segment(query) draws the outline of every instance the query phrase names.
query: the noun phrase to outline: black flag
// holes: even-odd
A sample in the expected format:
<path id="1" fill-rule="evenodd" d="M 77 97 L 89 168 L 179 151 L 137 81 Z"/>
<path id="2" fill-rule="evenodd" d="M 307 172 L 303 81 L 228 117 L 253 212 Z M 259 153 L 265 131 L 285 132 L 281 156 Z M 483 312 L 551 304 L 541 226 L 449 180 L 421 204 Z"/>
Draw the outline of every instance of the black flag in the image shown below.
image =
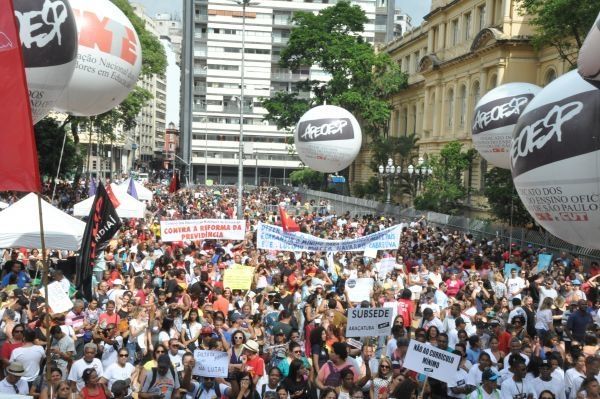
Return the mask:
<path id="1" fill-rule="evenodd" d="M 111 197 L 101 182 L 99 182 L 94 200 L 85 229 L 80 252 L 76 274 L 76 283 L 78 291 L 89 301 L 92 296 L 92 277 L 94 264 L 97 254 L 105 248 L 110 240 L 119 230 L 122 224 L 113 204 Z"/>

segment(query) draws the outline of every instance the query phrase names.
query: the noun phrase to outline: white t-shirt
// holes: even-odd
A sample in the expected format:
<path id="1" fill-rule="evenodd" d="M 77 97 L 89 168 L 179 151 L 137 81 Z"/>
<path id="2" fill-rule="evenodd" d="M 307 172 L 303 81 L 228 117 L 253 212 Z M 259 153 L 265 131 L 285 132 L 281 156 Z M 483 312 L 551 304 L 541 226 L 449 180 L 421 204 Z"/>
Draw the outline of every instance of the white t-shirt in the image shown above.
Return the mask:
<path id="1" fill-rule="evenodd" d="M 132 375 L 136 368 L 130 363 L 126 363 L 124 367 L 122 367 L 117 363 L 112 363 L 105 371 L 103 377 L 105 379 L 108 381 L 108 389 L 110 390 L 114 382 L 120 380 L 125 380 L 129 379 L 131 382 Z M 131 385 L 128 389 L 131 390 Z"/>
<path id="2" fill-rule="evenodd" d="M 4 394 L 17 395 L 29 395 L 29 387 L 27 382 L 22 378 L 15 384 L 18 392 L 16 392 L 15 388 L 4 379 L 0 381 L 0 393 Z"/>
<path id="3" fill-rule="evenodd" d="M 83 358 L 74 362 L 72 366 L 68 377 L 68 381 L 72 381 L 76 382 L 77 391 L 81 391 L 85 385 L 82 376 L 84 371 L 89 368 L 93 368 L 96 370 L 98 377 L 103 377 L 103 368 L 102 363 L 98 358 L 94 358 L 91 363 L 87 363 Z"/>
<path id="4" fill-rule="evenodd" d="M 510 354 L 509 352 L 509 354 L 505 356 L 503 362 L 504 366 L 504 370 L 509 370 L 510 366 L 509 367 Z M 526 365 L 528 365 L 530 360 L 528 356 L 523 353 L 520 353 L 520 356 L 524 358 L 525 360 Z"/>
<path id="5" fill-rule="evenodd" d="M 136 331 L 143 327 L 143 331 L 135 338 L 140 348 L 145 349 L 146 347 L 146 335 L 148 322 L 142 322 L 135 319 L 132 319 L 129 323 L 131 328 L 132 326 Z"/>
<path id="6" fill-rule="evenodd" d="M 501 399 L 526 399 L 530 393 L 534 398 L 537 398 L 536 394 L 532 386 L 523 380 L 520 382 L 515 382 L 513 378 L 509 378 L 503 382 L 500 389 L 501 395 Z"/>
<path id="7" fill-rule="evenodd" d="M 29 347 L 21 347 L 13 350 L 10 358 L 10 362 L 16 361 L 21 363 L 26 371 L 21 378 L 28 382 L 34 381 L 39 374 L 41 361 L 45 356 L 45 351 L 40 345 L 34 345 Z"/>
<path id="8" fill-rule="evenodd" d="M 470 369 L 468 373 L 467 379 L 467 383 L 470 385 L 477 387 L 481 385 L 482 383 L 482 377 L 483 371 L 480 370 L 478 363 L 475 363 Z M 494 367 L 491 367 L 491 370 L 496 374 L 498 374 L 498 370 Z"/>
<path id="9" fill-rule="evenodd" d="M 547 289 L 545 286 L 541 285 L 538 290 L 539 290 L 539 303 L 538 310 L 541 306 L 543 302 L 543 300 L 547 297 L 551 297 L 549 298 L 555 299 L 559 296 L 558 295 L 557 291 L 553 288 Z"/>
<path id="10" fill-rule="evenodd" d="M 522 289 L 526 287 L 525 282 L 523 278 L 519 277 L 514 277 L 516 278 L 509 278 L 507 281 L 507 286 L 509 294 L 509 299 L 511 299 L 515 297 L 520 298 L 521 298 L 521 294 L 520 293 L 515 295 L 516 292 L 520 289 Z"/>
<path id="11" fill-rule="evenodd" d="M 574 368 L 569 368 L 565 373 L 565 384 L 566 394 L 569 399 L 575 399 L 578 388 L 581 384 L 581 383 L 586 377 L 585 373 L 581 373 Z"/>
<path id="12" fill-rule="evenodd" d="M 556 399 L 566 399 L 565 388 L 564 384 L 560 381 L 553 378 L 549 381 L 543 381 L 540 377 L 536 377 L 533 381 L 532 385 L 536 393 L 535 396 L 537 399 L 543 390 L 548 390 L 556 395 Z"/>
<path id="13" fill-rule="evenodd" d="M 120 336 L 118 336 L 113 339 L 117 342 L 117 349 L 115 349 L 115 346 L 103 342 L 100 344 L 102 347 L 102 362 L 103 368 L 107 368 L 111 365 L 117 362 L 118 358 L 118 352 L 123 346 L 123 338 Z"/>
<path id="14" fill-rule="evenodd" d="M 545 309 L 537 312 L 536 315 L 535 324 L 535 328 L 538 329 L 549 330 L 549 325 L 551 325 L 553 320 L 553 315 L 551 310 L 549 309 Z"/>
<path id="15" fill-rule="evenodd" d="M 185 350 L 179 350 L 176 354 L 172 354 L 171 351 L 168 351 L 168 354 L 175 371 L 180 372 L 184 370 L 184 368 L 182 360 L 183 354 L 185 354 Z"/>
<path id="16" fill-rule="evenodd" d="M 449 397 L 464 399 L 467 395 L 463 393 L 459 394 L 452 392 L 451 388 L 462 387 L 466 386 L 468 384 L 467 380 L 468 376 L 467 372 L 463 369 L 459 368 L 453 377 L 452 381 L 447 383 L 447 393 Z"/>

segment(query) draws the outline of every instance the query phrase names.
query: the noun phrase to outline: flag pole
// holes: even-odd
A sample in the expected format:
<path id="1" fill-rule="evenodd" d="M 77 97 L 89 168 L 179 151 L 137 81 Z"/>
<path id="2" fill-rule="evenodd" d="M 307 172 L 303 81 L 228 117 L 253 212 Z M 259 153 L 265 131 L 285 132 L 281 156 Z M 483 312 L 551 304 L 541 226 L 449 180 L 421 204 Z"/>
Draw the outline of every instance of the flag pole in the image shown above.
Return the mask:
<path id="1" fill-rule="evenodd" d="M 45 306 L 46 306 L 45 322 L 48 327 L 50 323 L 50 312 L 48 290 L 48 276 L 49 270 L 46 255 L 46 249 L 44 229 L 42 213 L 42 204 L 41 193 L 37 193 L 38 201 L 38 212 L 40 232 L 40 238 L 42 250 L 42 257 L 43 271 L 42 278 L 44 289 Z M 47 328 L 46 353 L 46 359 L 50 359 L 51 357 L 50 351 L 52 338 L 50 335 L 50 330 Z M 52 389 L 50 380 L 51 374 L 51 368 L 46 364 L 46 381 L 51 391 Z"/>

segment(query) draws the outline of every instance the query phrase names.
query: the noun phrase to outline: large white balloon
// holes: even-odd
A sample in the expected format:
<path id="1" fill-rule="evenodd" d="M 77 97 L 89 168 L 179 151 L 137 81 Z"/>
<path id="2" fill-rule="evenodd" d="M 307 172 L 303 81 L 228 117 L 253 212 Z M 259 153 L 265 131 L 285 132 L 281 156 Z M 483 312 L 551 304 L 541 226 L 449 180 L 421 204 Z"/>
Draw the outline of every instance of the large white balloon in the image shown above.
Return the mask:
<path id="1" fill-rule="evenodd" d="M 36 123 L 49 113 L 65 89 L 73 74 L 76 62 L 78 36 L 73 12 L 67 0 L 14 0 L 15 17 L 18 23 L 23 56 L 26 72 L 33 122 Z"/>
<path id="2" fill-rule="evenodd" d="M 141 69 L 142 51 L 139 39 L 129 19 L 109 0 L 70 0 L 77 22 L 77 28 L 79 32 L 79 44 L 76 69 L 71 80 L 56 107 L 62 111 L 81 116 L 90 116 L 104 113 L 121 103 L 135 86 Z"/>
<path id="3" fill-rule="evenodd" d="M 355 117 L 349 112 L 341 107 L 329 105 L 323 105 L 312 108 L 304 114 L 298 123 L 294 135 L 296 149 L 303 163 L 315 170 L 326 173 L 331 173 L 341 171 L 350 165 L 358 154 L 362 143 L 362 134 L 361 129 Z"/>
<path id="4" fill-rule="evenodd" d="M 577 71 L 572 71 L 555 80 L 542 90 L 529 104 L 515 127 L 511 151 L 511 167 L 513 179 L 519 196 L 530 213 L 543 227 L 556 236 L 570 243 L 586 247 L 600 249 L 600 158 L 600 91 L 580 77 Z"/>
<path id="5" fill-rule="evenodd" d="M 472 127 L 472 138 L 474 147 L 486 161 L 495 166 L 506 169 L 510 169 L 510 158 L 509 154 L 513 129 L 520 115 L 527 105 L 542 88 L 532 84 L 519 82 L 505 84 L 494 88 L 482 97 L 476 105 Z"/>
<path id="6" fill-rule="evenodd" d="M 582 77 L 589 80 L 589 81 L 597 86 L 600 86 L 600 13 L 587 36 L 580 50 L 578 60 L 578 70 Z"/>

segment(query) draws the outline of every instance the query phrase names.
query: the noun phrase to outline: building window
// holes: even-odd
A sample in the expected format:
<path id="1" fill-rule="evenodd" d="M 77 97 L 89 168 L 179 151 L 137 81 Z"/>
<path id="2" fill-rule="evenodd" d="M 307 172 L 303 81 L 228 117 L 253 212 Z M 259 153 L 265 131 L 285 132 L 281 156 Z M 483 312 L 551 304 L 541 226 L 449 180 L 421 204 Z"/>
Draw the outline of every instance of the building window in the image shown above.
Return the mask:
<path id="1" fill-rule="evenodd" d="M 455 102 L 454 95 L 454 90 L 450 89 L 447 94 L 448 95 L 448 99 L 447 104 L 448 102 L 447 115 L 448 119 L 447 120 L 447 126 L 451 129 L 453 125 L 454 107 L 454 100 Z"/>
<path id="2" fill-rule="evenodd" d="M 402 124 L 404 136 L 407 136 L 408 134 L 408 108 L 404 108 L 403 111 L 403 119 Z"/>
<path id="3" fill-rule="evenodd" d="M 453 20 L 451 25 L 452 33 L 452 45 L 456 45 L 458 43 L 459 39 L 459 23 L 458 19 Z"/>
<path id="4" fill-rule="evenodd" d="M 485 176 L 487 172 L 488 165 L 486 160 L 485 159 L 481 159 L 480 166 L 480 186 L 479 188 L 481 192 L 485 189 Z"/>
<path id="5" fill-rule="evenodd" d="M 544 86 L 548 85 L 550 83 L 554 80 L 556 79 L 556 71 L 552 68 L 546 72 L 544 82 Z"/>
<path id="6" fill-rule="evenodd" d="M 481 30 L 485 28 L 486 10 L 486 6 L 484 5 L 482 5 L 478 7 L 478 16 L 479 20 L 478 25 L 478 30 Z"/>
<path id="7" fill-rule="evenodd" d="M 415 73 L 418 72 L 419 69 L 420 53 L 419 51 L 414 54 L 414 69 L 413 69 Z"/>
<path id="8" fill-rule="evenodd" d="M 497 79 L 497 75 L 495 74 L 493 74 L 490 79 L 490 81 L 488 86 L 490 90 L 495 88 L 497 85 L 498 84 Z"/>
<path id="9" fill-rule="evenodd" d="M 412 128 L 413 126 L 412 133 L 416 134 L 417 130 L 417 106 L 415 105 L 413 105 L 412 110 L 412 120 L 413 118 L 412 124 L 413 122 Z"/>
<path id="10" fill-rule="evenodd" d="M 460 89 L 460 119 L 459 123 L 461 128 L 465 126 L 467 109 L 467 90 L 465 85 L 462 85 Z"/>
<path id="11" fill-rule="evenodd" d="M 476 82 L 474 82 L 472 90 L 473 99 L 473 103 L 471 108 L 474 109 L 479 100 L 481 96 L 480 92 L 481 92 L 480 84 L 477 80 Z"/>
<path id="12" fill-rule="evenodd" d="M 470 12 L 464 15 L 464 38 L 466 42 L 471 36 L 472 22 L 472 17 Z"/>
<path id="13" fill-rule="evenodd" d="M 432 29 L 432 48 L 429 50 L 434 53 L 437 48 L 437 43 L 439 34 L 438 32 L 438 28 L 437 26 Z"/>

